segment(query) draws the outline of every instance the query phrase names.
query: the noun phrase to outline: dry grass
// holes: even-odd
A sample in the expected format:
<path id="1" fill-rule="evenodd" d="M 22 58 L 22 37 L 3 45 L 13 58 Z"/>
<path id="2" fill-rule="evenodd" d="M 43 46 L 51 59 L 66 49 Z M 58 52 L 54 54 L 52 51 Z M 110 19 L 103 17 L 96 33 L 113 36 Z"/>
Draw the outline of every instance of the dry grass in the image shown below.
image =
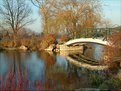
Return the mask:
<path id="1" fill-rule="evenodd" d="M 50 45 L 56 42 L 56 36 L 53 34 L 45 34 L 44 36 L 40 37 L 36 37 L 36 36 L 28 38 L 25 37 L 21 38 L 11 39 L 5 39 L 1 41 L 0 42 L 0 46 L 8 48 L 15 48 L 19 47 L 23 45 L 27 47 L 28 49 L 33 50 L 42 50 L 46 48 Z"/>

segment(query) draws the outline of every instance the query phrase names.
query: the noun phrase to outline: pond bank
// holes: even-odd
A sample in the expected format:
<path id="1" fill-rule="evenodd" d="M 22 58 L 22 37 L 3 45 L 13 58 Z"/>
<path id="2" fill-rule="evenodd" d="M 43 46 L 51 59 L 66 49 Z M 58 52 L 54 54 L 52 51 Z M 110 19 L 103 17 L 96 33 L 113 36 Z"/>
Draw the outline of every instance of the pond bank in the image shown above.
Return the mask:
<path id="1" fill-rule="evenodd" d="M 11 48 L 7 47 L 0 47 L 0 50 L 27 50 L 27 47 L 23 46 L 19 46 L 21 47 L 9 47 Z"/>

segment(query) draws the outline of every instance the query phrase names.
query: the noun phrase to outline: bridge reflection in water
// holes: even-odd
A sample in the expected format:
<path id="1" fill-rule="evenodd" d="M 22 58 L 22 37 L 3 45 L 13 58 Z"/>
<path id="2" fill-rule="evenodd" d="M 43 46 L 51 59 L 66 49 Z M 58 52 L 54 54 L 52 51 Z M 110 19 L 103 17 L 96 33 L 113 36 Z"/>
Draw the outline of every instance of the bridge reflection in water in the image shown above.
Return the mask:
<path id="1" fill-rule="evenodd" d="M 101 66 L 100 62 L 98 61 L 100 60 L 101 62 L 101 59 L 97 57 L 100 55 L 96 55 L 95 57 L 96 59 L 83 55 L 86 54 L 83 52 L 86 52 L 81 50 L 79 51 L 60 51 L 60 55 L 65 56 L 68 61 L 74 65 L 78 67 L 81 67 L 86 68 L 92 70 L 104 70 L 108 68 L 108 66 Z M 97 58 L 98 60 L 96 60 Z"/>
<path id="2" fill-rule="evenodd" d="M 16 88 L 13 86 L 17 86 L 16 87 L 25 85 L 25 91 L 28 87 L 28 84 L 31 90 L 35 90 L 39 87 L 42 90 L 48 90 L 46 89 L 55 90 L 69 90 L 81 88 L 92 88 L 97 86 L 94 84 L 93 83 L 93 77 L 99 77 L 97 76 L 105 77 L 105 80 L 107 76 L 103 76 L 105 73 L 105 71 L 91 70 L 88 69 L 83 67 L 78 67 L 72 63 L 67 60 L 66 59 L 65 57 L 58 54 L 50 54 L 45 51 L 41 52 L 36 52 L 10 51 L 3 51 L 5 52 L 0 52 L 0 58 L 3 60 L 0 60 L 0 87 L 4 85 L 2 83 L 11 83 L 10 86 Z M 68 56 L 72 56 L 73 54 L 76 56 L 81 56 L 81 51 L 77 53 L 77 54 L 73 52 L 74 53 L 69 52 Z M 14 79 L 10 82 L 9 82 L 8 77 L 11 76 L 10 74 L 14 75 L 15 78 L 16 76 L 16 79 Z M 89 52 L 87 49 L 84 54 L 86 56 Z M 90 52 L 91 56 L 94 54 L 92 53 L 96 50 L 94 50 Z M 98 65 L 98 62 L 94 62 L 93 66 L 94 65 Z M 86 63 L 89 64 L 91 64 L 90 63 L 84 60 L 82 61 Z M 16 82 L 16 85 L 13 85 L 14 81 Z M 17 85 L 19 84 L 18 81 L 22 84 L 21 85 Z M 88 47 L 88 48 L 92 50 L 93 48 Z M 12 69 L 14 69 L 14 71 L 9 71 Z M 96 60 L 95 57 L 94 59 Z M 9 74 L 7 73 L 11 73 Z M 24 76 L 24 80 L 23 78 Z M 22 89 L 24 89 L 23 87 Z M 98 89 L 98 86 L 97 87 Z"/>

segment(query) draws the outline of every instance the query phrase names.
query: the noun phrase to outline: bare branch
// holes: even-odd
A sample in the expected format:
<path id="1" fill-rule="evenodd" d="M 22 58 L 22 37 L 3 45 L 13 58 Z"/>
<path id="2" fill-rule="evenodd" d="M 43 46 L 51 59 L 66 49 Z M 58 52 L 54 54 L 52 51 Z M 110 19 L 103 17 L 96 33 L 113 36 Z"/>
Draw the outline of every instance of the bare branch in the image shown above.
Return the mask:
<path id="1" fill-rule="evenodd" d="M 22 28 L 28 24 L 28 22 L 31 22 L 31 19 L 29 19 L 30 13 L 31 15 L 31 10 L 29 6 L 28 6 L 24 0 L 2 0 L 3 4 L 4 5 L 0 6 L 0 15 L 2 19 L 2 21 L 5 21 L 3 22 L 7 24 L 2 26 L 7 26 L 13 30 L 13 34 L 14 32 L 15 34 L 20 30 L 22 30 L 19 28 Z"/>

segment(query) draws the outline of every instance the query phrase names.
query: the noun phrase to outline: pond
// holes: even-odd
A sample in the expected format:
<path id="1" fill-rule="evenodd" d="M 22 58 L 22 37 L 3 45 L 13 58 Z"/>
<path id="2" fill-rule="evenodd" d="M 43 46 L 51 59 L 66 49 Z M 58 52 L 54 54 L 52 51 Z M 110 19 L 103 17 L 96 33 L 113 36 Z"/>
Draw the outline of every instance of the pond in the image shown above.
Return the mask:
<path id="1" fill-rule="evenodd" d="M 85 90 L 83 91 L 90 89 L 97 90 L 101 86 L 102 82 L 108 79 L 109 79 L 108 75 L 106 71 L 92 71 L 88 69 L 74 66 L 73 64 L 69 63 L 69 62 L 63 55 L 57 54 L 52 54 L 45 51 L 39 52 L 19 51 L 3 51 L 1 52 L 0 53 L 0 88 L 4 90 L 9 88 L 11 90 L 15 89 L 28 90 L 74 90 L 72 89 L 81 90 Z M 103 46 L 95 44 L 88 44 L 87 46 L 87 50 L 85 50 L 84 55 L 91 58 L 95 59 L 99 61 L 101 60 L 103 53 Z"/>

